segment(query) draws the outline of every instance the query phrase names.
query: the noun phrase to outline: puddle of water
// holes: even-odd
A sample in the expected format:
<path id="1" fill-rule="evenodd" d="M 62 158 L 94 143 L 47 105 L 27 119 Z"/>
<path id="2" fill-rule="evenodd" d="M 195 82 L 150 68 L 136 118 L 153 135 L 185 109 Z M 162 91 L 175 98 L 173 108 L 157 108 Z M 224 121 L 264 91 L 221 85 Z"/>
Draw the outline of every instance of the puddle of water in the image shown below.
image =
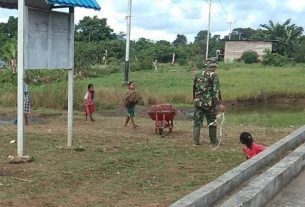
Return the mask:
<path id="1" fill-rule="evenodd" d="M 7 125 L 17 125 L 17 118 L 11 119 L 1 119 L 1 116 L 0 118 L 0 126 Z M 30 117 L 29 120 L 29 124 L 46 124 L 47 122 L 47 121 L 41 118 L 35 117 Z"/>
<path id="2" fill-rule="evenodd" d="M 17 123 L 17 119 L 9 120 L 1 120 L 0 118 L 0 125 L 16 125 Z"/>
<path id="3" fill-rule="evenodd" d="M 305 110 L 305 99 L 299 98 L 301 99 L 283 98 L 276 98 L 274 99 L 269 101 L 265 101 L 257 102 L 259 101 L 252 102 L 248 102 L 232 103 L 232 105 L 228 104 L 225 106 L 227 107 L 227 111 L 234 113 L 240 113 L 255 112 L 259 113 L 272 112 L 300 112 Z"/>

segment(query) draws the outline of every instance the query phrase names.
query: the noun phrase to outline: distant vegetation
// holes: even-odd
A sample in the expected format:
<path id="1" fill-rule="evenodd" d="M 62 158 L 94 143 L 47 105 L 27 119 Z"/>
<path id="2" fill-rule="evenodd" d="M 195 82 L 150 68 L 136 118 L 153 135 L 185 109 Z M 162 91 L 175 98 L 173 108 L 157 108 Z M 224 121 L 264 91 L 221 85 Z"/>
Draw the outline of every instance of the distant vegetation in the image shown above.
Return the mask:
<path id="1" fill-rule="evenodd" d="M 76 70 L 79 76 L 92 77 L 98 77 L 102 74 L 108 73 L 114 73 L 120 71 L 123 67 L 125 52 L 125 34 L 122 32 L 118 33 L 114 33 L 112 28 L 107 23 L 107 19 L 104 18 L 100 19 L 96 16 L 94 17 L 84 17 L 75 27 L 75 64 Z M 153 41 L 145 38 L 141 38 L 136 41 L 131 41 L 131 54 L 130 59 L 132 71 L 147 70 L 155 69 L 160 64 L 172 62 L 173 54 L 175 54 L 175 63 L 180 65 L 201 68 L 205 58 L 206 46 L 207 30 L 202 30 L 197 33 L 193 42 L 189 42 L 184 34 L 178 34 L 175 40 L 171 42 L 165 40 Z M 266 56 L 268 60 L 262 62 L 267 65 L 281 66 L 287 63 L 286 59 L 298 63 L 305 63 L 305 37 L 303 34 L 303 28 L 294 24 L 289 19 L 282 24 L 274 22 L 270 20 L 268 24 L 261 24 L 260 29 L 244 28 L 236 28 L 232 30 L 231 36 L 231 40 L 270 40 L 274 41 L 273 49 L 276 54 L 274 57 Z M 7 23 L 0 23 L 0 58 L 7 62 L 7 67 L 14 67 L 14 61 L 16 57 L 17 18 L 10 16 Z M 216 34 L 210 34 L 210 44 L 209 57 L 215 57 L 217 49 L 223 52 L 224 46 L 224 42 L 229 39 L 229 34 L 222 38 Z"/>
<path id="2" fill-rule="evenodd" d="M 261 63 L 246 65 L 242 63 L 257 63 L 257 54 L 249 51 L 244 54 L 239 63 L 235 63 L 231 65 L 221 64 L 219 68 L 224 100 L 248 100 L 277 95 L 304 96 L 304 66 L 297 63 L 305 63 L 305 37 L 303 33 L 303 28 L 295 25 L 288 20 L 282 24 L 271 21 L 267 24 L 262 24 L 260 28 L 256 30 L 251 28 L 236 28 L 232 31 L 231 40 L 275 40 L 274 51 L 266 51 Z M 135 80 L 144 96 L 146 105 L 162 102 L 169 102 L 177 104 L 192 104 L 191 92 L 192 76 L 191 70 L 200 69 L 204 64 L 206 46 L 207 30 L 198 31 L 193 42 L 189 42 L 185 35 L 179 34 L 172 43 L 164 40 L 154 41 L 143 38 L 131 42 L 131 70 L 130 79 Z M 114 108 L 120 105 L 122 91 L 121 82 L 123 78 L 123 74 L 125 50 L 125 36 L 123 32 L 115 34 L 104 18 L 100 19 L 96 16 L 83 18 L 75 27 L 75 77 L 76 81 L 75 88 L 75 106 L 80 108 L 84 91 L 88 82 L 93 82 L 97 89 L 97 109 Z M 25 78 L 29 81 L 34 103 L 37 107 L 45 107 L 61 109 L 66 108 L 66 71 L 33 70 L 27 71 Z M 0 59 L 6 60 L 6 67 L 14 69 L 16 61 L 17 18 L 10 17 L 7 23 L 0 23 Z M 0 81 L 0 105 L 11 106 L 16 104 L 16 74 L 9 70 L 1 70 Z M 225 41 L 229 39 L 229 35 L 222 37 L 216 34 L 211 36 L 209 56 L 214 58 L 217 50 L 223 51 Z M 172 63 L 173 53 L 176 60 Z M 282 68 L 274 68 L 274 66 L 282 66 Z"/>

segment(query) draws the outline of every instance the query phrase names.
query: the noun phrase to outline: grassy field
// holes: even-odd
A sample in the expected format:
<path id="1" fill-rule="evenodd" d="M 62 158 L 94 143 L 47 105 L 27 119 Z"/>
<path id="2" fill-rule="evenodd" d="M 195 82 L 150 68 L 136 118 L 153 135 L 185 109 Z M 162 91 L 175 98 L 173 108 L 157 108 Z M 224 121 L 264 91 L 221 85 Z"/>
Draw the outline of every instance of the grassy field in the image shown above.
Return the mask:
<path id="1" fill-rule="evenodd" d="M 26 127 L 26 152 L 34 156 L 34 162 L 25 164 L 14 165 L 7 162 L 7 156 L 16 154 L 16 144 L 10 144 L 10 141 L 16 139 L 16 125 L 0 126 L 1 136 L 0 143 L 1 147 L 0 160 L 0 206 L 15 207 L 51 206 L 55 207 L 64 206 L 87 207 L 116 206 L 166 206 L 183 196 L 212 180 L 245 160 L 238 138 L 240 132 L 245 130 L 251 132 L 258 143 L 262 143 L 268 146 L 288 134 L 305 121 L 300 114 L 294 114 L 286 119 L 285 128 L 281 118 L 288 114 L 280 113 L 269 115 L 252 113 L 248 114 L 227 114 L 223 143 L 218 150 L 211 149 L 206 140 L 206 127 L 202 128 L 201 139 L 204 144 L 198 147 L 192 147 L 192 119 L 178 114 L 173 133 L 163 138 L 154 133 L 153 122 L 140 113 L 136 118 L 139 129 L 123 128 L 124 116 L 107 116 L 103 114 L 95 114 L 96 122 L 86 122 L 79 112 L 75 114 L 75 121 L 74 146 L 85 146 L 85 151 L 77 151 L 65 149 L 66 141 L 66 112 L 38 110 L 33 113 L 31 126 Z M 2 117 L 11 118 L 15 113 L 13 109 L 2 109 L 0 113 Z M 289 126 L 296 116 L 297 118 L 294 126 Z M 145 110 L 145 108 L 138 108 L 138 110 Z"/>
<path id="2" fill-rule="evenodd" d="M 130 74 L 130 79 L 135 81 L 144 98 L 145 105 L 137 108 L 136 120 L 140 127 L 136 129 L 123 127 L 125 111 L 121 106 L 122 95 L 126 89 L 121 87 L 123 74 L 117 73 L 98 78 L 75 81 L 75 109 L 81 109 L 84 93 L 89 82 L 96 86 L 96 99 L 97 113 L 95 113 L 96 122 L 92 123 L 85 121 L 79 110 L 75 110 L 74 127 L 74 146 L 84 146 L 86 151 L 76 151 L 66 148 L 66 112 L 61 110 L 66 108 L 66 83 L 62 82 L 42 85 L 30 85 L 30 89 L 34 108 L 30 125 L 25 128 L 25 151 L 34 157 L 34 162 L 16 165 L 7 163 L 7 155 L 16 155 L 16 145 L 9 142 L 16 139 L 16 125 L 0 125 L 0 206 L 11 207 L 39 207 L 43 206 L 56 207 L 64 206 L 87 207 L 116 206 L 167 206 L 179 198 L 207 183 L 245 160 L 238 138 L 241 131 L 248 131 L 253 134 L 255 141 L 269 146 L 305 123 L 304 108 L 301 101 L 297 110 L 274 109 L 274 105 L 266 107 L 262 105 L 254 105 L 251 109 L 238 106 L 238 110 L 233 109 L 227 110 L 223 142 L 219 149 L 213 150 L 206 142 L 207 127 L 202 127 L 201 140 L 205 143 L 199 147 L 192 147 L 192 121 L 189 115 L 192 99 L 192 73 L 188 68 L 163 66 L 160 70 L 135 72 Z M 286 107 L 290 107 L 292 99 L 305 97 L 304 88 L 305 69 L 304 64 L 280 68 L 264 67 L 260 65 L 251 65 L 235 64 L 233 65 L 221 65 L 218 70 L 224 100 L 228 103 L 245 100 L 265 99 L 272 96 L 285 97 L 279 102 Z M 169 102 L 185 110 L 176 117 L 173 133 L 163 138 L 154 133 L 153 123 L 146 114 L 148 105 L 162 102 Z M 16 85 L 0 83 L 0 118 L 8 120 L 16 117 Z"/>
<path id="3" fill-rule="evenodd" d="M 304 89 L 305 69 L 305 65 L 299 65 L 280 67 L 266 67 L 259 64 L 248 65 L 244 64 L 232 64 L 230 65 L 221 65 L 217 70 L 221 83 L 222 94 L 225 101 L 233 101 L 263 99 L 276 96 L 287 97 L 305 97 Z M 172 67 L 164 65 L 157 71 L 143 71 L 130 73 L 130 79 L 136 82 L 138 89 L 142 94 L 146 105 L 164 102 L 168 102 L 180 105 L 192 105 L 192 80 L 193 74 L 188 68 L 178 66 Z M 75 81 L 75 107 L 80 109 L 83 98 L 88 83 L 93 83 L 96 87 L 97 95 L 96 93 L 97 110 L 117 108 L 121 103 L 122 94 L 126 89 L 121 87 L 121 83 L 123 79 L 123 73 L 117 73 L 98 78 L 81 80 Z M 66 83 L 61 83 L 47 84 L 38 86 L 30 85 L 30 87 L 33 103 L 36 107 L 43 107 L 61 109 L 66 109 Z M 10 85 L 1 87 L 0 92 L 0 105 L 5 106 L 16 105 L 16 90 L 14 86 Z"/>

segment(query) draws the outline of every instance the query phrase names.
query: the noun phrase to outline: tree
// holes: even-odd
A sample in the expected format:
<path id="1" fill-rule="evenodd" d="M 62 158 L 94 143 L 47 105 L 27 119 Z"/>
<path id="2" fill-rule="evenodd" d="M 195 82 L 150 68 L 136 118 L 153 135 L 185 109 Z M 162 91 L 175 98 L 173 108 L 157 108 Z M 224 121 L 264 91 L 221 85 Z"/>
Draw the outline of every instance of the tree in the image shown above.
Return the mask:
<path id="1" fill-rule="evenodd" d="M 172 55 L 174 51 L 174 49 L 170 42 L 163 40 L 159 40 L 161 41 L 157 41 L 155 45 L 155 56 L 158 61 L 158 62 L 165 63 L 171 62 L 172 58 Z"/>
<path id="2" fill-rule="evenodd" d="M 177 47 L 181 47 L 187 45 L 187 39 L 185 35 L 178 34 L 176 38 L 172 43 L 173 45 Z"/>
<path id="3" fill-rule="evenodd" d="M 16 39 L 17 37 L 17 18 L 10 16 L 7 23 L 0 23 L 0 57 L 2 57 L 4 55 L 3 52 L 3 48 L 1 48 L 5 46 L 7 41 L 11 41 L 11 39 Z M 4 49 L 7 50 L 7 49 L 8 48 Z M 6 47 L 8 47 L 7 45 Z M 5 55 L 7 55 L 6 53 Z"/>
<path id="4" fill-rule="evenodd" d="M 16 39 L 10 38 L 12 39 L 7 40 L 4 45 L 2 49 L 2 55 L 5 62 L 6 60 L 7 65 L 12 69 L 15 74 L 16 70 L 16 66 L 17 48 L 17 43 Z"/>
<path id="5" fill-rule="evenodd" d="M 1 34 L 3 38 L 16 38 L 17 36 L 17 18 L 16 18 L 12 16 L 10 16 L 7 23 L 0 23 L 0 34 Z"/>
<path id="6" fill-rule="evenodd" d="M 234 29 L 233 30 L 231 36 L 231 40 L 252 40 L 252 38 L 256 33 L 257 31 L 251 28 L 236 28 Z"/>
<path id="7" fill-rule="evenodd" d="M 295 57 L 295 61 L 298 63 L 305 63 L 305 37 L 304 35 L 299 38 L 299 43 L 296 49 L 296 51 L 293 56 Z"/>
<path id="8" fill-rule="evenodd" d="M 80 20 L 79 24 L 76 25 L 75 30 L 76 30 L 75 39 L 78 41 L 82 41 L 86 42 L 97 41 L 109 40 L 116 39 L 116 34 L 112 32 L 114 31 L 107 24 L 107 19 L 104 18 L 100 19 L 96 16 L 92 18 L 87 16 Z"/>
<path id="9" fill-rule="evenodd" d="M 267 30 L 267 32 L 266 39 L 270 40 L 277 41 L 277 44 L 275 46 L 276 51 L 280 54 L 285 55 L 289 57 L 291 57 L 292 53 L 295 52 L 295 49 L 298 42 L 298 38 L 302 35 L 303 31 L 304 31 L 302 27 L 299 27 L 294 24 L 290 24 L 291 20 L 289 19 L 282 24 L 278 23 L 274 24 L 272 20 L 269 21 L 269 25 L 267 24 L 261 24 L 260 26 Z"/>
<path id="10" fill-rule="evenodd" d="M 126 41 L 126 34 L 125 33 L 121 31 L 122 32 L 120 32 L 117 34 L 116 35 L 118 40 L 125 41 Z"/>
<path id="11" fill-rule="evenodd" d="M 206 45 L 208 31 L 206 30 L 202 30 L 198 32 L 194 39 L 194 44 L 192 46 L 193 60 L 191 61 L 195 63 L 193 64 L 197 64 L 199 62 L 203 62 L 204 59 L 205 61 Z"/>
<path id="12" fill-rule="evenodd" d="M 206 42 L 207 38 L 208 31 L 206 30 L 202 30 L 198 32 L 194 39 L 194 43 L 199 43 Z"/>
<path id="13" fill-rule="evenodd" d="M 9 38 L 17 38 L 17 31 L 18 19 L 12 16 L 10 16 L 7 23 L 7 33 Z"/>

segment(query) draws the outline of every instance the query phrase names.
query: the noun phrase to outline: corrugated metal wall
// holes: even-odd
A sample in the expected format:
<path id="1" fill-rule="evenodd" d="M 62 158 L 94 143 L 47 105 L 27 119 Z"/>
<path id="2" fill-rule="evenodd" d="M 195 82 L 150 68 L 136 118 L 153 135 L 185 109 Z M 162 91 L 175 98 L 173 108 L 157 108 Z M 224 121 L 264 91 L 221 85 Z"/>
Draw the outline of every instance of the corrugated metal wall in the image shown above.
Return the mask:
<path id="1" fill-rule="evenodd" d="M 97 10 L 100 10 L 100 7 L 96 1 L 97 0 L 47 0 L 49 4 L 56 4 L 64 6 L 82 7 L 89 8 Z"/>

